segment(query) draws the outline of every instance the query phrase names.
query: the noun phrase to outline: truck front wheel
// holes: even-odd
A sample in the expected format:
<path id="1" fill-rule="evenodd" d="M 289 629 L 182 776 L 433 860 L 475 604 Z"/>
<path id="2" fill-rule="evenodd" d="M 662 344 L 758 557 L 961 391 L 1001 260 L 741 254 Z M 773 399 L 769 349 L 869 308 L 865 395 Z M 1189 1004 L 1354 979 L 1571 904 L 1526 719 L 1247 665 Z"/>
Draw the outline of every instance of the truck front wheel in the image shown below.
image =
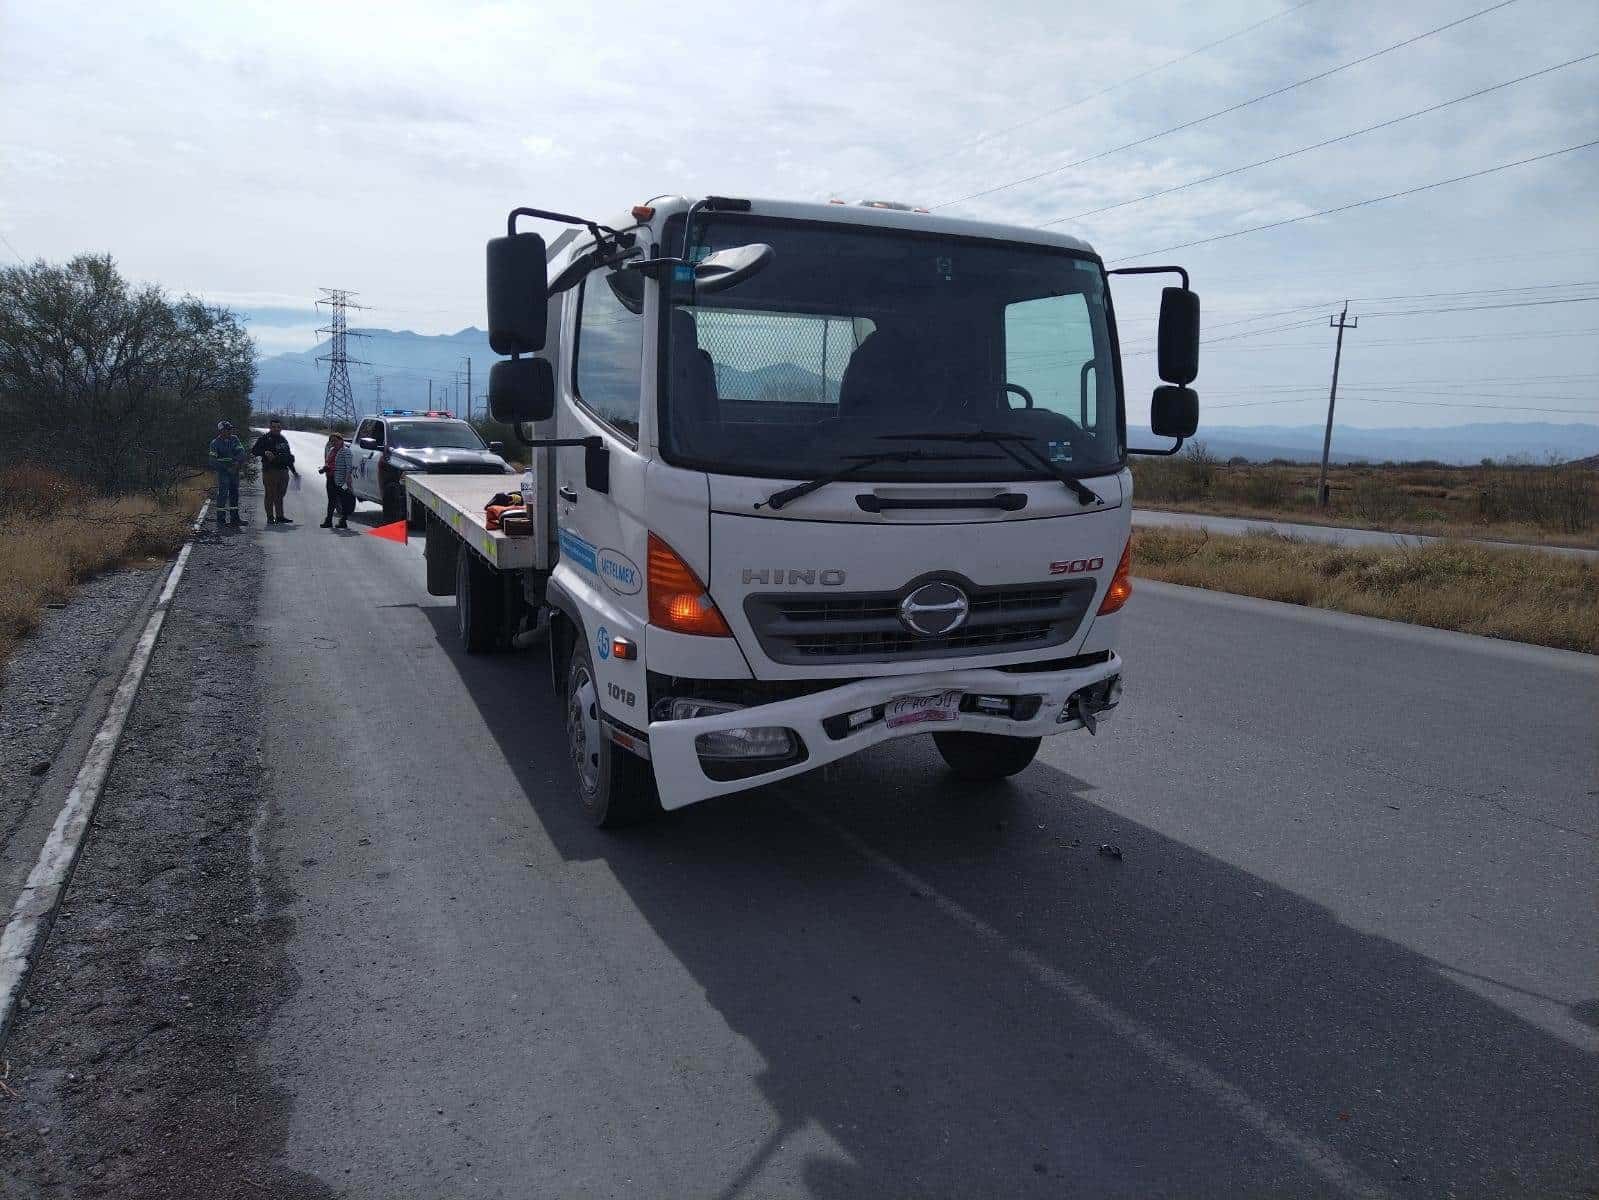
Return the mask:
<path id="1" fill-rule="evenodd" d="M 933 734 L 938 750 L 951 770 L 962 778 L 975 781 L 992 781 L 1012 776 L 1026 768 L 1033 760 L 1042 741 L 1041 737 L 1018 737 L 972 732 L 949 732 Z"/>
<path id="2" fill-rule="evenodd" d="M 497 572 L 472 551 L 463 546 L 457 549 L 455 593 L 459 637 L 462 647 L 469 653 L 486 653 L 498 648 L 503 627 L 504 609 L 504 592 Z"/>
<path id="3" fill-rule="evenodd" d="M 651 769 L 644 760 L 612 743 L 603 731 L 596 678 L 586 641 L 573 648 L 568 668 L 566 686 L 566 721 L 570 756 L 575 767 L 580 801 L 592 822 L 602 828 L 617 828 L 647 819 L 660 809 Z"/>

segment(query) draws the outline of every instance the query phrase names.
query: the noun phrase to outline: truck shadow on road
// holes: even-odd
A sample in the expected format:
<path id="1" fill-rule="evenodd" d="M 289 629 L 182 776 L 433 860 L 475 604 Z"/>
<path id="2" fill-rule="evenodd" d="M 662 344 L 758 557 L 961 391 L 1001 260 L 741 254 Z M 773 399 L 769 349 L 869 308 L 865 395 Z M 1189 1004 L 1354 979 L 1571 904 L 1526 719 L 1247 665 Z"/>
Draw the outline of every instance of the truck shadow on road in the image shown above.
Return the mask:
<path id="1" fill-rule="evenodd" d="M 450 608 L 424 609 L 547 835 L 568 861 L 603 860 L 665 948 L 702 988 L 707 1003 L 765 1059 L 757 1082 L 772 1114 L 766 1136 L 730 1146 L 717 1178 L 682 1178 L 682 1194 L 815 1197 L 1334 1194 L 1340 1189 L 1289 1144 L 1184 1080 L 1186 1062 L 1242 1091 L 1257 1111 L 1329 1149 L 1367 1179 L 1403 1195 L 1565 1195 L 1594 1184 L 1595 1059 L 1462 988 L 1413 951 L 1349 927 L 1321 906 L 1095 805 L 1095 784 L 1038 763 L 1008 784 L 979 787 L 954 782 L 925 738 L 893 744 L 808 778 L 687 809 L 648 826 L 612 835 L 590 828 L 571 793 L 559 709 L 548 691 L 543 653 L 476 659 L 458 651 Z M 638 1017 L 671 1038 L 671 1013 L 650 1011 L 647 997 Z M 1127 1022 L 1116 1031 L 1082 995 L 1115 1009 Z M 911 874 L 903 876 L 860 854 L 851 837 Z M 1029 961 L 1061 972 L 1078 992 L 1051 985 Z M 986 939 L 950 914 L 957 908 L 998 934 Z M 1121 861 L 1095 853 L 1107 841 L 1125 850 Z"/>

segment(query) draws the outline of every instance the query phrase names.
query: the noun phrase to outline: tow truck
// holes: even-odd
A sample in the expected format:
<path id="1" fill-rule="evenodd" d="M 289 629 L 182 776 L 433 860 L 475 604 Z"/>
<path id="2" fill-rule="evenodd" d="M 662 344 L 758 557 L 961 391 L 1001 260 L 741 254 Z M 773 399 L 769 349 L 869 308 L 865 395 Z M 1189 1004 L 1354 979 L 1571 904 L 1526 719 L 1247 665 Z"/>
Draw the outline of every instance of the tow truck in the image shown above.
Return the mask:
<path id="1" fill-rule="evenodd" d="M 507 478 L 408 473 L 406 491 L 424 510 L 427 589 L 454 598 L 461 644 L 471 653 L 544 643 L 583 808 L 605 828 L 796 776 L 893 739 L 930 734 L 949 769 L 977 783 L 1024 770 L 1045 736 L 1099 728 L 1121 700 L 1123 663 L 1115 648 L 1130 584 L 1131 453 L 1174 454 L 1198 426 L 1199 300 L 1180 266 L 1109 271 L 1090 245 L 1059 232 L 946 218 L 885 203 L 850 205 L 708 196 L 655 198 L 607 222 L 519 207 L 487 249 L 491 413 L 517 430 L 531 468 L 514 498 Z M 1175 274 L 1161 293 L 1151 431 L 1172 445 L 1129 447 L 1110 275 Z M 549 243 L 521 220 L 566 226 Z"/>

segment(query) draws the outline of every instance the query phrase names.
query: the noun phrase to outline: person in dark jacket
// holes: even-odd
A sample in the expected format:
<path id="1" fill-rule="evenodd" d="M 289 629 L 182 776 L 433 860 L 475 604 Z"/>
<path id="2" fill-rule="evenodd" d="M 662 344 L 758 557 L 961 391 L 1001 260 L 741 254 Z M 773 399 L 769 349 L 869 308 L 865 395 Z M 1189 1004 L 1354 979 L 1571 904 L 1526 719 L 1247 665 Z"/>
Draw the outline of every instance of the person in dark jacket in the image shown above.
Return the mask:
<path id="1" fill-rule="evenodd" d="M 336 528 L 348 529 L 346 514 L 347 509 L 353 509 L 354 494 L 350 492 L 353 470 L 353 458 L 341 434 L 335 432 L 330 437 L 325 450 L 324 464 L 318 471 L 326 476 L 327 514 L 320 527 L 327 528 L 334 526 L 334 517 L 338 518 Z"/>
<path id="2" fill-rule="evenodd" d="M 262 476 L 265 494 L 266 520 L 268 525 L 293 522 L 283 513 L 283 500 L 287 490 L 291 473 L 298 478 L 291 445 L 282 432 L 282 421 L 273 416 L 269 421 L 268 431 L 257 438 L 249 452 L 262 460 Z"/>
<path id="3" fill-rule="evenodd" d="M 208 460 L 217 478 L 216 515 L 219 528 L 230 525 L 236 529 L 247 525 L 239 516 L 239 475 L 248 457 L 245 444 L 235 435 L 231 421 L 223 420 L 217 424 L 217 435 L 208 446 Z"/>

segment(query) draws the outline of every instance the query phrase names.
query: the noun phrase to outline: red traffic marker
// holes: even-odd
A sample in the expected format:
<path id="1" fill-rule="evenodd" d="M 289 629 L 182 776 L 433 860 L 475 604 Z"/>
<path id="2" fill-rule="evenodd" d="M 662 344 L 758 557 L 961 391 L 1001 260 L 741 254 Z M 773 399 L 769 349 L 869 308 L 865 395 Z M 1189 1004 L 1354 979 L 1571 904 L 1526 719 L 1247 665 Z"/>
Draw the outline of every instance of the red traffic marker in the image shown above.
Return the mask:
<path id="1" fill-rule="evenodd" d="M 407 523 L 404 519 L 366 530 L 369 535 L 403 544 L 408 543 L 408 536 Z"/>

